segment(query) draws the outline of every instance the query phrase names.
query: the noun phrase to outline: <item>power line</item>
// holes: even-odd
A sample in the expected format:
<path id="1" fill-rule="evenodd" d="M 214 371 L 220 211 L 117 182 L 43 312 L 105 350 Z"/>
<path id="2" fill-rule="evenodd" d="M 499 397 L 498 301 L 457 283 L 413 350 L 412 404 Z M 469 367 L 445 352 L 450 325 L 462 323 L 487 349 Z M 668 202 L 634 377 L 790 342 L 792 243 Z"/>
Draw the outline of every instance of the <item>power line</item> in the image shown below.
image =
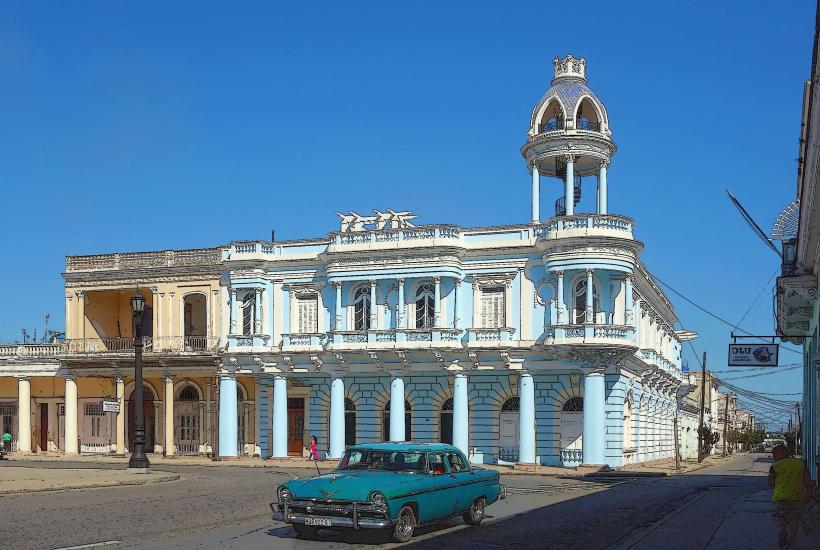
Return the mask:
<path id="1" fill-rule="evenodd" d="M 763 294 L 768 288 L 774 278 L 779 274 L 779 270 L 773 273 L 773 274 L 749 306 L 746 311 L 741 318 L 736 324 L 739 325 L 744 321 L 751 311 L 752 309 Z"/>
<path id="2" fill-rule="evenodd" d="M 690 299 L 679 292 L 655 275 L 652 275 L 652 277 L 682 299 L 694 306 L 703 312 L 721 322 L 733 328 L 750 336 L 754 336 L 752 333 L 713 313 Z M 792 348 L 787 347 L 782 345 L 781 348 L 801 355 L 804 353 L 803 352 Z"/>

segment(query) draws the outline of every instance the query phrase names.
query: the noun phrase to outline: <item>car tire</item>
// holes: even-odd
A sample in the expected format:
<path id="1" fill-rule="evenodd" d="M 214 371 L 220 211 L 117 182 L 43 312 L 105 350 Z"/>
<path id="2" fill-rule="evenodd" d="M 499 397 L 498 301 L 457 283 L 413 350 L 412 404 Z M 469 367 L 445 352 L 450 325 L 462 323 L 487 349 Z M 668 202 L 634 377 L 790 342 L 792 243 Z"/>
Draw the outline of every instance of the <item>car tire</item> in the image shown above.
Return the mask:
<path id="1" fill-rule="evenodd" d="M 469 510 L 463 514 L 463 519 L 466 524 L 475 526 L 480 525 L 485 516 L 486 500 L 484 497 L 480 497 L 473 502 Z"/>
<path id="2" fill-rule="evenodd" d="M 413 509 L 409 506 L 405 506 L 399 511 L 392 535 L 393 540 L 402 543 L 407 542 L 412 538 L 416 523 L 416 519 Z"/>
<path id="3" fill-rule="evenodd" d="M 303 524 L 295 523 L 292 525 L 295 531 L 299 537 L 313 537 L 317 534 L 318 528 L 314 526 L 308 526 Z"/>

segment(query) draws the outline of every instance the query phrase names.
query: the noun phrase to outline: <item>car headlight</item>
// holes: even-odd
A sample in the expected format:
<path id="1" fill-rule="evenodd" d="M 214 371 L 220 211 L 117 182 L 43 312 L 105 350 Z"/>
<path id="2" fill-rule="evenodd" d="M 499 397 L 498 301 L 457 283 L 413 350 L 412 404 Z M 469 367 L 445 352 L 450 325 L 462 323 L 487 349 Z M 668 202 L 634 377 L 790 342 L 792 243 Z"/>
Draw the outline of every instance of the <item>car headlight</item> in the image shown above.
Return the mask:
<path id="1" fill-rule="evenodd" d="M 293 496 L 290 490 L 283 486 L 278 489 L 278 498 L 280 502 L 285 502 L 291 500 Z"/>
<path id="2" fill-rule="evenodd" d="M 386 498 L 383 494 L 378 492 L 373 492 L 370 497 L 370 500 L 373 505 L 378 508 L 387 508 L 387 502 Z"/>

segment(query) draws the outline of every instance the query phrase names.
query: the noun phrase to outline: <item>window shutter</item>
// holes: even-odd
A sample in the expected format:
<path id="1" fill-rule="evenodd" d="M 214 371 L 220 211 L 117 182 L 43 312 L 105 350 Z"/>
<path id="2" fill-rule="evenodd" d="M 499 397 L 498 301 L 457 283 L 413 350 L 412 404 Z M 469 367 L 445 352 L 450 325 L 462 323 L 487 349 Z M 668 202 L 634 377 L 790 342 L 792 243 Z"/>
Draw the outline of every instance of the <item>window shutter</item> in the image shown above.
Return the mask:
<path id="1" fill-rule="evenodd" d="M 504 289 L 499 287 L 482 289 L 481 300 L 481 322 L 483 328 L 496 328 L 503 327 L 505 322 L 504 317 L 505 304 L 504 303 Z"/>
<path id="2" fill-rule="evenodd" d="M 318 301 L 316 296 L 300 297 L 298 299 L 298 327 L 300 333 L 315 333 L 318 331 L 317 312 Z"/>

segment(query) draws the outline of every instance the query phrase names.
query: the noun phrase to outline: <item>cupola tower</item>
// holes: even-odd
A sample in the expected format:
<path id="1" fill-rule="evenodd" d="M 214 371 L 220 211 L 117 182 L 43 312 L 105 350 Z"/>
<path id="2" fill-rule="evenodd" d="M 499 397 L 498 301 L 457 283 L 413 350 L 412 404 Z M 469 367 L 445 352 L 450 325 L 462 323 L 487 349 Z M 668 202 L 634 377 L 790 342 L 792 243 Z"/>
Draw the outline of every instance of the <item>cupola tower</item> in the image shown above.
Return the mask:
<path id="1" fill-rule="evenodd" d="M 575 214 L 575 208 L 581 198 L 582 178 L 592 176 L 597 177 L 597 213 L 607 214 L 607 167 L 617 148 L 612 140 L 607 113 L 603 103 L 587 85 L 585 60 L 568 55 L 562 59 L 553 59 L 554 73 L 550 88 L 533 110 L 526 143 L 520 150 L 532 175 L 532 223 L 540 223 L 540 181 L 543 176 L 560 179 L 564 184 L 564 195 L 555 202 L 555 216 L 570 216 Z"/>

